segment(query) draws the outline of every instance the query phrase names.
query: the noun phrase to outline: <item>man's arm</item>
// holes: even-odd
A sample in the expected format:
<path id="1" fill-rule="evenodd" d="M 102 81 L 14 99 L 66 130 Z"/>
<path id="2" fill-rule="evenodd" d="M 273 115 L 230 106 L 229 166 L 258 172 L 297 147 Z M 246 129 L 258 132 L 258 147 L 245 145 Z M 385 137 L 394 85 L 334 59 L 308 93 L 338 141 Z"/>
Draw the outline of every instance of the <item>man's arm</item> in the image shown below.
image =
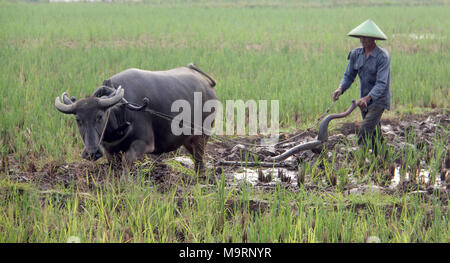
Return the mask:
<path id="1" fill-rule="evenodd" d="M 357 70 L 354 69 L 355 57 L 355 56 L 354 52 L 350 52 L 348 58 L 349 62 L 347 66 L 346 70 L 341 81 L 340 86 L 342 89 L 342 93 L 343 93 L 350 87 L 354 80 L 357 74 Z"/>
<path id="2" fill-rule="evenodd" d="M 385 96 L 387 87 L 390 70 L 390 61 L 389 57 L 383 57 L 378 61 L 377 62 L 377 77 L 375 85 L 369 93 L 368 95 L 373 99 L 371 100 L 376 100 L 382 97 L 383 96 Z"/>
<path id="3" fill-rule="evenodd" d="M 346 70 L 339 86 L 333 93 L 332 96 L 333 101 L 339 100 L 338 99 L 341 94 L 342 94 L 350 87 L 354 80 L 357 74 L 357 70 L 354 70 L 354 66 L 355 60 L 353 52 L 350 52 L 348 56 L 349 63 L 348 64 Z"/>

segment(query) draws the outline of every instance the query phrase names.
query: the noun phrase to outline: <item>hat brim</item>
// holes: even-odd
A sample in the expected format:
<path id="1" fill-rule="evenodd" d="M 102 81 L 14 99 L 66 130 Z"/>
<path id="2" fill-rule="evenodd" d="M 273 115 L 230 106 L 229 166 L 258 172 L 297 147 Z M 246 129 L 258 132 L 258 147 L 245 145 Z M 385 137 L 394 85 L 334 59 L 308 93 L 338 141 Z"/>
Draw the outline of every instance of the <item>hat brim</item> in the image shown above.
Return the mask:
<path id="1" fill-rule="evenodd" d="M 357 34 L 348 34 L 348 36 L 357 38 L 364 37 L 368 37 L 372 38 L 376 40 L 387 40 L 387 38 L 382 38 L 378 36 L 367 35 Z"/>
<path id="2" fill-rule="evenodd" d="M 377 25 L 370 19 L 368 19 L 357 27 L 352 30 L 347 34 L 348 36 L 360 38 L 361 37 L 368 37 L 373 38 L 377 40 L 387 40 L 387 37 Z"/>

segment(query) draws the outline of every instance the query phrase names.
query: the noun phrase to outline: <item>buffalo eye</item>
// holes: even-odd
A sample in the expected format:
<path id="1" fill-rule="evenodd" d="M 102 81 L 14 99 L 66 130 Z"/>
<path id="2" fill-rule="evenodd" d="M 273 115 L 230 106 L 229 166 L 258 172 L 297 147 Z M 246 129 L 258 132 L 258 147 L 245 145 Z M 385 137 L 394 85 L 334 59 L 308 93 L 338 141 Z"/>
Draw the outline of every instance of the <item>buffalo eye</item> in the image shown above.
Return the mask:
<path id="1" fill-rule="evenodd" d="M 102 115 L 97 115 L 97 122 L 101 122 L 103 117 Z"/>

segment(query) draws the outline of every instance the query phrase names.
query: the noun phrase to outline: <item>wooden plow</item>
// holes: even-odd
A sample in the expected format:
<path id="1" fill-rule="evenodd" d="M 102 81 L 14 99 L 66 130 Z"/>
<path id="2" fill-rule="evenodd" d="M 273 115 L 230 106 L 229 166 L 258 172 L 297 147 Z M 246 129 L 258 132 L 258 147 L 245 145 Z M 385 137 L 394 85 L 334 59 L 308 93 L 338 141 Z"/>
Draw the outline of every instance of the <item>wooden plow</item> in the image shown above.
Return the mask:
<path id="1" fill-rule="evenodd" d="M 317 139 L 313 141 L 304 143 L 293 147 L 281 154 L 276 156 L 266 158 L 264 162 L 252 162 L 230 161 L 221 161 L 217 164 L 222 165 L 228 165 L 232 166 L 244 164 L 247 166 L 274 167 L 279 167 L 292 166 L 287 164 L 280 162 L 297 153 L 301 151 L 309 150 L 318 148 L 322 146 L 328 139 L 328 127 L 331 120 L 336 119 L 343 118 L 349 115 L 356 107 L 358 102 L 353 100 L 351 105 L 346 111 L 342 113 L 332 114 L 327 115 L 321 122 L 319 127 Z"/>

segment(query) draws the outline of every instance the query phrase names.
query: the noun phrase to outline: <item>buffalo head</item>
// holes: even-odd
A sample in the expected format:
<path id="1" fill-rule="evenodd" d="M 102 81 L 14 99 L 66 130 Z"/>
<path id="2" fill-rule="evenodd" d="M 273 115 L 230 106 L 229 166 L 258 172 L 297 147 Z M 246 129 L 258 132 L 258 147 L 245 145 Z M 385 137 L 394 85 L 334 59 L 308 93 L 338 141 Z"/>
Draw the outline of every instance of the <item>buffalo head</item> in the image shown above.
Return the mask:
<path id="1" fill-rule="evenodd" d="M 55 107 L 61 112 L 67 114 L 74 114 L 76 119 L 77 126 L 84 144 L 84 148 L 82 153 L 82 157 L 89 160 L 96 160 L 103 156 L 102 150 L 100 148 L 101 137 L 107 123 L 107 110 L 122 100 L 124 96 L 124 90 L 120 87 L 108 96 L 100 97 L 91 96 L 77 101 L 73 98 L 69 99 L 65 91 L 62 95 L 63 103 L 58 96 L 55 100 Z"/>

